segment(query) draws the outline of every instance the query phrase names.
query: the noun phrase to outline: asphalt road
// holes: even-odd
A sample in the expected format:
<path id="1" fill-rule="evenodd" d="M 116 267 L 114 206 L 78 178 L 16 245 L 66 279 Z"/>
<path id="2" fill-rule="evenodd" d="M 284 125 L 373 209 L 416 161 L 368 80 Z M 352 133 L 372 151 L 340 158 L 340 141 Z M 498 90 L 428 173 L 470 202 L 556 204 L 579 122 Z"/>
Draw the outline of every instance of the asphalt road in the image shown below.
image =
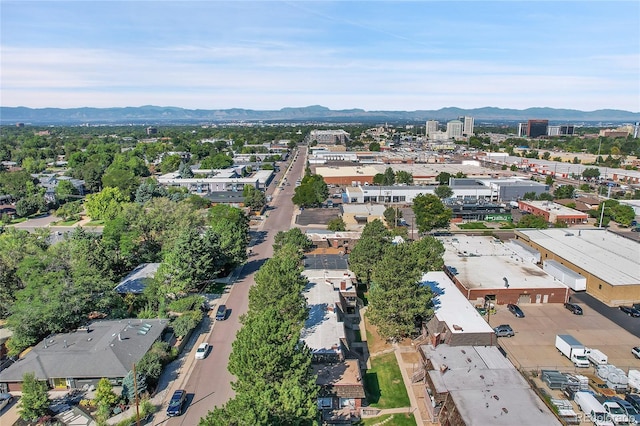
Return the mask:
<path id="1" fill-rule="evenodd" d="M 640 318 L 632 317 L 625 314 L 617 308 L 610 307 L 599 301 L 593 297 L 584 292 L 582 293 L 574 293 L 571 297 L 571 301 L 577 303 L 583 303 L 635 336 L 640 339 Z M 640 346 L 640 341 L 638 343 Z"/>
<path id="2" fill-rule="evenodd" d="M 272 194 L 273 198 L 261 232 L 255 233 L 251 248 L 253 253 L 238 279 L 232 287 L 226 303 L 231 312 L 226 321 L 216 321 L 207 340 L 213 347 L 206 359 L 195 362 L 188 377 L 181 378 L 188 395 L 184 415 L 171 418 L 161 423 L 173 426 L 178 425 L 192 426 L 198 424 L 200 419 L 216 406 L 221 406 L 234 396 L 231 384 L 234 379 L 227 369 L 232 343 L 237 332 L 240 328 L 239 317 L 248 311 L 248 290 L 254 283 L 254 274 L 264 262 L 273 255 L 273 240 L 276 232 L 290 230 L 295 207 L 291 201 L 295 185 L 291 184 L 278 189 L 272 188 L 267 192 Z M 300 147 L 298 158 L 292 164 L 287 174 L 287 181 L 294 182 L 304 174 L 306 154 L 306 147 Z"/>

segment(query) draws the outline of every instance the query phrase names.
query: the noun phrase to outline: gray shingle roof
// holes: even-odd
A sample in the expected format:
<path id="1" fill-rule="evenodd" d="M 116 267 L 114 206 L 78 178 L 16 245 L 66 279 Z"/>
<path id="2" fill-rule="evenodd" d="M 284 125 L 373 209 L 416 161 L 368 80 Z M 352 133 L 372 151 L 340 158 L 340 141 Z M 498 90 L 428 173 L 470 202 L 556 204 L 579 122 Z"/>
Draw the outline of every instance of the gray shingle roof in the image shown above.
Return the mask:
<path id="1" fill-rule="evenodd" d="M 168 321 L 155 319 L 123 319 L 125 320 L 96 321 L 86 329 L 79 329 L 72 332 L 53 335 L 40 342 L 22 358 L 4 370 L 0 372 L 0 382 L 21 382 L 24 373 L 34 372 L 37 378 L 43 380 L 53 378 L 123 378 L 151 347 L 155 341 L 159 339 Z"/>

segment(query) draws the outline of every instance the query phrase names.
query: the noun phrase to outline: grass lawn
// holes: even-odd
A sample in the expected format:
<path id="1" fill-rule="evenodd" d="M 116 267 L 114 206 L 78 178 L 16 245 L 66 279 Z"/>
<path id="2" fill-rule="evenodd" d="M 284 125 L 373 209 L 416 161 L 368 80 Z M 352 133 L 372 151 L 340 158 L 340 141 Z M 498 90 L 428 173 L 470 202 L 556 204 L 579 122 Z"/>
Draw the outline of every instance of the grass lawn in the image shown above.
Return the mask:
<path id="1" fill-rule="evenodd" d="M 381 409 L 406 407 L 410 406 L 410 402 L 394 352 L 371 358 L 371 369 L 367 371 L 364 378 L 365 390 L 370 406 Z"/>
<path id="2" fill-rule="evenodd" d="M 457 226 L 462 229 L 491 229 L 486 226 L 483 222 L 468 222 L 470 223 L 458 224 Z"/>
<path id="3" fill-rule="evenodd" d="M 360 422 L 364 426 L 370 426 L 378 424 L 385 422 L 384 425 L 403 426 L 416 426 L 416 422 L 413 414 L 390 414 L 386 415 L 364 419 Z"/>
<path id="4" fill-rule="evenodd" d="M 102 226 L 104 225 L 104 221 L 102 220 L 93 220 L 83 225 L 86 226 Z"/>
<path id="5" fill-rule="evenodd" d="M 54 222 L 53 221 L 52 225 L 57 226 L 68 226 L 73 225 L 73 224 L 78 222 L 80 220 L 78 219 L 69 219 L 71 220 Z"/>

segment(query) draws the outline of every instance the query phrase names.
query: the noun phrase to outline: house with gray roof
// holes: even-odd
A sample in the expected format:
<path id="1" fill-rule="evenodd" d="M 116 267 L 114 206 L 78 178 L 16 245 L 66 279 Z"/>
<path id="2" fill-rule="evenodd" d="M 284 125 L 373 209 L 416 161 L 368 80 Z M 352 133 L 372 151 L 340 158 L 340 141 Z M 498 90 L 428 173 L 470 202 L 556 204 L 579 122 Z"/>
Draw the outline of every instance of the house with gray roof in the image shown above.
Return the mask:
<path id="1" fill-rule="evenodd" d="M 112 383 L 119 385 L 130 370 L 147 353 L 154 343 L 160 339 L 169 320 L 163 319 L 124 319 L 120 320 L 96 321 L 71 332 L 51 335 L 40 342 L 14 363 L 0 372 L 0 391 L 21 391 L 23 375 L 27 373 L 33 373 L 37 379 L 45 381 L 54 389 L 66 389 L 81 388 L 85 385 L 96 385 L 101 378 L 108 378 Z"/>

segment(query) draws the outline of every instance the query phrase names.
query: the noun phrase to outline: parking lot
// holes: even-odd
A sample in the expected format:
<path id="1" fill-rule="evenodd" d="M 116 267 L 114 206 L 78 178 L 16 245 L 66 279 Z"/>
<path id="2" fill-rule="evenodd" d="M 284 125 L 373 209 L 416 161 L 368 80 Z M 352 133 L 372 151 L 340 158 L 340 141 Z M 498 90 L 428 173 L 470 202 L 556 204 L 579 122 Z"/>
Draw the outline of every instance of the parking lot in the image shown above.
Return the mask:
<path id="1" fill-rule="evenodd" d="M 555 347 L 555 335 L 560 334 L 570 334 L 587 347 L 598 349 L 606 354 L 610 363 L 626 371 L 630 368 L 640 370 L 640 361 L 631 354 L 631 347 L 640 345 L 639 339 L 585 304 L 580 303 L 584 313 L 583 315 L 574 315 L 561 304 L 526 304 L 520 305 L 526 317 L 517 318 L 507 310 L 506 305 L 498 305 L 496 313 L 491 315 L 489 322 L 494 327 L 503 324 L 509 324 L 515 332 L 515 337 L 502 337 L 497 340 L 517 368 L 528 370 L 553 369 L 565 371 L 576 371 L 582 374 L 593 374 L 593 367 L 576 369 L 570 361 L 559 353 Z M 640 321 L 640 318 L 627 317 L 627 321 Z"/>

